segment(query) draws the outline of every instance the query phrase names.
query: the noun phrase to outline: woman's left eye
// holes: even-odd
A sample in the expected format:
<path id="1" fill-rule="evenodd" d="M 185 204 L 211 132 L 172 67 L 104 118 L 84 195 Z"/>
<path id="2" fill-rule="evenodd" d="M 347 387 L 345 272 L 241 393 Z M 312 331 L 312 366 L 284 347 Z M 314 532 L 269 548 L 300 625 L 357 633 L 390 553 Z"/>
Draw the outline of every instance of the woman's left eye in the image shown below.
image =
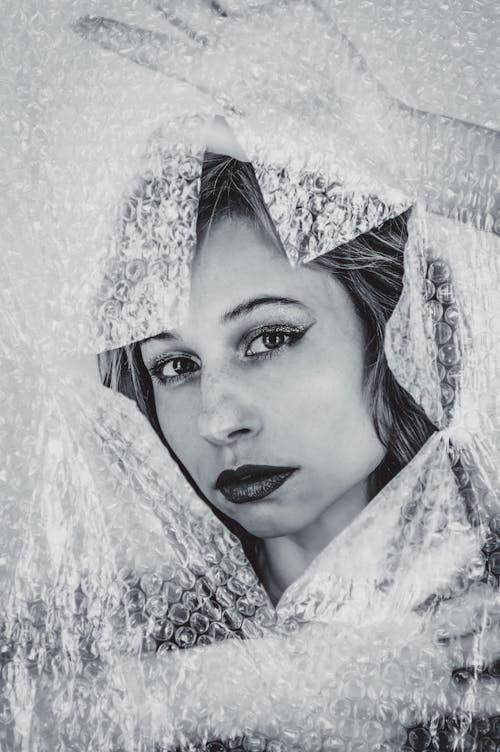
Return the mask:
<path id="1" fill-rule="evenodd" d="M 245 351 L 245 355 L 250 357 L 254 356 L 270 354 L 274 350 L 278 350 L 294 343 L 305 333 L 304 330 L 290 329 L 279 329 L 275 328 L 262 331 L 251 340 Z"/>

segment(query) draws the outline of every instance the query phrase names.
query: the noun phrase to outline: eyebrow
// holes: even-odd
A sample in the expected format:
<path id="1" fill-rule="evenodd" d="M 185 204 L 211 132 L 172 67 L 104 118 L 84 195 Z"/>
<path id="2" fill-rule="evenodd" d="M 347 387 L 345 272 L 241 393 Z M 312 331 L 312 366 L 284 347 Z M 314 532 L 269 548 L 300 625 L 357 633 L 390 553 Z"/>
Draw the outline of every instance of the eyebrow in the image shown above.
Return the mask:
<path id="1" fill-rule="evenodd" d="M 227 323 L 248 314 L 256 308 L 263 305 L 299 306 L 303 308 L 307 308 L 304 304 L 297 300 L 287 297 L 265 296 L 260 296 L 248 300 L 241 303 L 234 308 L 227 311 L 221 316 L 221 323 Z M 161 340 L 170 341 L 180 338 L 175 331 L 164 331 L 156 335 L 146 338 L 143 342 L 154 340 Z"/>
<path id="2" fill-rule="evenodd" d="M 263 305 L 277 304 L 280 305 L 298 305 L 305 309 L 304 304 L 297 300 L 286 297 L 264 296 L 260 296 L 243 302 L 234 308 L 224 313 L 221 317 L 221 322 L 226 323 L 234 320 L 249 313 L 257 307 Z"/>
<path id="3" fill-rule="evenodd" d="M 179 339 L 179 338 L 175 331 L 164 331 L 158 334 L 148 337 L 141 341 L 142 344 L 149 341 L 160 340 L 170 341 L 171 340 Z"/>

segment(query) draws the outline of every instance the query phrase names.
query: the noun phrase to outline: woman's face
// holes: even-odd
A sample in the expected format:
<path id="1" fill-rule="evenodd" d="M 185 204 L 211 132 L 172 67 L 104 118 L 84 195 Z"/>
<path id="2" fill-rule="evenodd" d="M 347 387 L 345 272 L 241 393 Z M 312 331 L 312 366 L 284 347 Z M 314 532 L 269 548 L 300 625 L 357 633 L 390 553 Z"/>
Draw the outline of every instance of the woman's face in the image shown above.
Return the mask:
<path id="1" fill-rule="evenodd" d="M 375 432 L 363 388 L 365 339 L 362 325 L 344 286 L 328 274 L 305 266 L 292 267 L 280 251 L 264 241 L 248 222 L 233 219 L 219 223 L 212 230 L 193 266 L 189 314 L 180 329 L 142 342 L 141 353 L 152 378 L 158 420 L 166 441 L 207 499 L 251 533 L 262 538 L 299 534 L 312 526 L 318 526 L 351 498 L 367 503 L 367 478 L 386 453 Z M 238 475 L 221 472 L 242 469 Z"/>

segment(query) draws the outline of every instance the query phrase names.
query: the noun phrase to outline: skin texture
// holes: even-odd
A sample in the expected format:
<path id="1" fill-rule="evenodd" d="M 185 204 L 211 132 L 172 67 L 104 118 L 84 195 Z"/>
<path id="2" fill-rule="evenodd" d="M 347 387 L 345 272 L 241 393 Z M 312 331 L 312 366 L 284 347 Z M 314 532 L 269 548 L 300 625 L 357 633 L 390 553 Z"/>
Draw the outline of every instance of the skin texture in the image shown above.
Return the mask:
<path id="1" fill-rule="evenodd" d="M 260 566 L 262 579 L 274 600 L 302 573 L 309 563 L 364 507 L 369 499 L 367 478 L 386 453 L 375 431 L 363 387 L 365 336 L 362 324 L 343 285 L 329 274 L 302 266 L 295 268 L 246 221 L 232 218 L 213 227 L 193 266 L 189 314 L 173 338 L 153 338 L 141 343 L 142 357 L 152 377 L 158 421 L 166 440 L 205 496 L 217 507 L 263 541 Z M 223 469 L 235 469 L 244 464 L 266 464 L 299 468 L 281 487 L 262 500 L 241 504 L 230 503 L 213 485 Z M 265 296 L 293 299 L 295 304 L 265 303 L 224 323 L 222 317 L 245 302 Z M 295 330 L 304 334 L 294 340 Z M 177 379 L 165 383 L 165 376 Z"/>

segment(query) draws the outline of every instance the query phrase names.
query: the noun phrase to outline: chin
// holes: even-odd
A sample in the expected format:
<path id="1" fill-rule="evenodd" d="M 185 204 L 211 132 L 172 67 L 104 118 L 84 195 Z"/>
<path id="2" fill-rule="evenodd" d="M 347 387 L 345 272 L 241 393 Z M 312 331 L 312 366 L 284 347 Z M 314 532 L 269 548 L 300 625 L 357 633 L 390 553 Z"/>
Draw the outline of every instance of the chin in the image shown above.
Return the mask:
<path id="1" fill-rule="evenodd" d="M 243 527 L 247 532 L 256 537 L 264 539 L 292 535 L 300 531 L 307 524 L 307 520 L 300 523 L 294 522 L 290 519 L 290 511 L 285 503 L 279 503 L 278 499 L 274 498 L 268 500 L 264 499 L 258 502 L 250 502 L 244 505 L 244 509 L 238 510 L 240 513 L 235 515 L 234 513 L 229 515 Z"/>

